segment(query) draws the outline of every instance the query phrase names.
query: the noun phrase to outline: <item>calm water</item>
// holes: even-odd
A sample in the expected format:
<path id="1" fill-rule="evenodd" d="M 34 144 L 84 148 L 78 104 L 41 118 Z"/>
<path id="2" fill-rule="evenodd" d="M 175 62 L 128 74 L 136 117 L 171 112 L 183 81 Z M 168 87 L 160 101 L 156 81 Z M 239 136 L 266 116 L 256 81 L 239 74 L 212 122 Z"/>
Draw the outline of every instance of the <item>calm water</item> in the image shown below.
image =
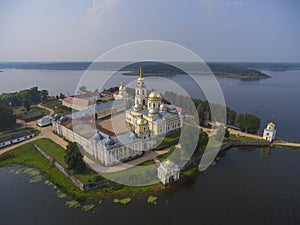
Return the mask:
<path id="1" fill-rule="evenodd" d="M 102 205 L 97 205 L 94 211 L 86 212 L 80 209 L 71 209 L 65 206 L 65 202 L 70 199 L 60 199 L 56 196 L 55 191 L 52 187 L 46 185 L 42 182 L 29 185 L 27 174 L 12 175 L 7 168 L 0 168 L 0 176 L 1 182 L 0 191 L 1 195 L 0 208 L 1 224 L 10 225 L 23 224 L 38 225 L 43 224 L 47 225 L 60 224 L 68 225 L 73 224 L 151 224 L 199 224 L 258 225 L 275 225 L 279 224 L 292 225 L 300 224 L 300 183 L 299 179 L 300 167 L 300 151 L 273 149 L 271 151 L 251 148 L 243 149 L 231 149 L 218 164 L 200 175 L 195 180 L 185 184 L 177 185 L 175 190 L 161 192 L 158 196 L 158 205 L 150 205 L 146 203 L 146 196 L 135 199 L 128 206 L 116 205 L 110 200 L 104 200 Z"/>
<path id="2" fill-rule="evenodd" d="M 243 148 L 244 149 L 231 149 L 219 163 L 197 177 L 195 181 L 184 184 L 178 184 L 175 190 L 160 193 L 158 205 L 154 206 L 146 204 L 145 198 L 134 199 L 128 206 L 114 205 L 111 200 L 105 200 L 102 205 L 97 205 L 94 212 L 85 212 L 80 209 L 70 209 L 64 205 L 68 199 L 59 199 L 56 195 L 56 191 L 42 182 L 34 184 L 29 184 L 27 174 L 12 175 L 7 168 L 0 168 L 0 224 L 39 224 L 92 224 L 200 224 L 259 224 L 263 225 L 290 224 L 300 224 L 300 152 L 291 150 Z M 218 78 L 225 97 L 227 105 L 241 113 L 249 112 L 258 115 L 262 120 L 262 128 L 271 119 L 273 112 L 278 126 L 278 135 L 283 138 L 300 141 L 299 117 L 300 113 L 299 99 L 300 95 L 300 71 L 271 72 L 264 71 L 274 78 L 257 81 L 241 81 L 237 79 Z M 83 71 L 54 70 L 28 70 L 4 69 L 0 74 L 0 93 L 32 87 L 35 85 L 41 88 L 50 90 L 50 94 L 65 93 L 74 93 Z M 190 82 L 183 76 L 179 75 L 169 78 L 184 87 L 189 87 L 189 93 L 194 97 L 203 97 L 203 93 L 197 91 Z M 153 78 L 149 82 L 149 86 L 161 90 L 165 87 L 159 78 Z M 118 86 L 121 77 L 126 82 L 132 81 L 133 77 L 118 75 L 109 82 Z M 210 82 L 209 76 L 201 76 L 201 82 Z M 93 83 L 90 88 L 98 88 L 98 83 Z"/>
<path id="3" fill-rule="evenodd" d="M 227 105 L 239 113 L 251 113 L 256 115 L 261 118 L 261 133 L 266 123 L 272 119 L 273 113 L 278 127 L 278 135 L 283 138 L 296 141 L 300 141 L 300 123 L 298 117 L 300 114 L 300 106 L 299 102 L 300 94 L 300 70 L 279 72 L 263 71 L 273 77 L 270 79 L 255 81 L 242 81 L 238 79 L 222 78 L 218 78 Z M 92 71 L 80 81 L 80 79 L 83 75 L 85 71 L 77 70 L 32 70 L 10 69 L 3 69 L 0 73 L 0 93 L 4 93 L 37 86 L 41 89 L 46 89 L 50 91 L 50 94 L 55 95 L 59 93 L 69 94 L 73 94 L 78 86 L 84 85 L 88 86 L 92 91 L 98 88 L 106 81 L 100 78 L 105 74 L 112 73 L 108 71 Z M 183 88 L 187 90 L 192 97 L 205 99 L 204 95 L 185 75 L 169 76 L 163 80 L 161 78 L 147 77 L 146 82 L 149 89 L 155 88 L 160 91 L 171 90 L 178 91 L 177 87 L 168 81 L 168 79 L 179 84 Z M 107 83 L 106 87 L 110 87 L 114 85 L 119 85 L 121 80 L 133 87 L 135 84 L 134 77 L 117 74 Z M 209 85 L 211 82 L 210 76 L 199 76 L 199 81 L 205 85 Z"/>

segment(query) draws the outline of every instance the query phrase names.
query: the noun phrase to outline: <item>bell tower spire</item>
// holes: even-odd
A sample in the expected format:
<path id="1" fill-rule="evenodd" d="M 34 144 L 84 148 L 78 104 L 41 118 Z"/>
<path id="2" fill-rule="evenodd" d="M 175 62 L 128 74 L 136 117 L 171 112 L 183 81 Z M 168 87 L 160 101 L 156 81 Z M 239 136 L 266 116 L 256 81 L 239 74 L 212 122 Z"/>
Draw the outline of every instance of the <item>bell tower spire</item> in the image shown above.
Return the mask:
<path id="1" fill-rule="evenodd" d="M 143 76 L 142 67 L 140 67 L 139 76 L 138 81 L 137 79 L 135 98 L 135 104 L 137 104 L 141 105 L 144 110 L 147 106 L 147 90 L 146 85 L 145 85 Z"/>
<path id="2" fill-rule="evenodd" d="M 143 76 L 142 67 L 140 66 L 139 78 L 140 77 L 142 80 Z"/>

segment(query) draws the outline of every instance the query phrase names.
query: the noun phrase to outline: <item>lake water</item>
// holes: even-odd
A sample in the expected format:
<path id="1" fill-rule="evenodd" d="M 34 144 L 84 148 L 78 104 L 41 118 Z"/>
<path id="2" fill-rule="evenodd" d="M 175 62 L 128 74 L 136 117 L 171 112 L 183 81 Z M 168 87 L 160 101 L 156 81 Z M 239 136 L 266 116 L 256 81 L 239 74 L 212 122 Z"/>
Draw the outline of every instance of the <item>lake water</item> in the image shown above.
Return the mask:
<path id="1" fill-rule="evenodd" d="M 162 191 L 158 196 L 158 205 L 149 205 L 146 201 L 146 197 L 135 198 L 129 205 L 124 206 L 114 204 L 111 199 L 105 199 L 101 205 L 96 205 L 95 209 L 89 212 L 85 212 L 79 208 L 74 209 L 68 208 L 64 203 L 70 199 L 59 199 L 52 187 L 45 185 L 42 180 L 40 183 L 28 184 L 29 176 L 22 174 L 14 175 L 9 172 L 10 168 L 0 168 L 0 177 L 1 181 L 0 192 L 1 199 L 0 204 L 0 212 L 1 224 L 10 225 L 24 224 L 37 225 L 45 225 L 62 224 L 66 225 L 83 224 L 112 224 L 144 224 L 176 224 L 253 225 L 282 225 L 293 225 L 300 224 L 300 183 L 299 179 L 300 167 L 300 152 L 292 150 L 272 149 L 270 153 L 268 149 L 245 148 L 241 149 L 235 148 L 228 151 L 224 158 L 199 176 L 193 181 L 183 184 L 178 184 L 174 190 Z"/>
<path id="2" fill-rule="evenodd" d="M 300 94 L 300 70 L 294 70 L 290 71 L 279 72 L 269 71 L 262 71 L 272 76 L 272 78 L 263 80 L 253 81 L 242 81 L 238 79 L 224 78 L 217 78 L 222 89 L 225 99 L 227 105 L 239 113 L 251 113 L 256 115 L 261 118 L 261 132 L 268 122 L 275 116 L 275 121 L 278 126 L 278 135 L 279 137 L 295 141 L 300 141 L 300 123 L 298 117 L 300 114 L 300 106 L 299 102 Z M 10 92 L 37 86 L 41 89 L 48 89 L 51 95 L 55 95 L 59 93 L 70 94 L 74 94 L 77 86 L 86 85 L 92 90 L 100 87 L 106 80 L 100 79 L 111 72 L 109 71 L 91 71 L 88 76 L 83 76 L 84 71 L 80 70 L 39 70 L 9 69 L 4 69 L 0 74 L 0 93 Z M 177 92 L 176 87 L 173 83 L 168 82 L 168 79 L 179 84 L 182 88 L 187 90 L 192 97 L 205 99 L 203 92 L 197 88 L 185 75 L 169 76 L 164 79 L 152 77 L 145 77 L 148 89 L 155 88 L 160 91 L 173 90 Z M 133 88 L 135 83 L 135 77 L 131 76 L 125 76 L 118 73 L 105 85 L 108 87 L 119 85 L 121 80 Z M 199 81 L 205 85 L 212 82 L 210 76 L 199 75 Z M 82 76 L 85 78 L 80 81 Z"/>
<path id="3" fill-rule="evenodd" d="M 70 199 L 59 199 L 53 187 L 45 185 L 43 181 L 35 184 L 30 184 L 28 175 L 22 174 L 14 175 L 9 172 L 10 168 L 0 168 L 0 224 L 10 225 L 21 224 L 62 224 L 66 225 L 77 224 L 174 224 L 219 224 L 242 225 L 250 224 L 273 225 L 280 224 L 291 225 L 300 224 L 300 152 L 292 150 L 251 148 L 235 148 L 228 151 L 224 158 L 214 166 L 198 176 L 195 180 L 184 184 L 177 184 L 176 189 L 162 192 L 158 194 L 158 205 L 150 205 L 146 203 L 146 196 L 135 199 L 127 206 L 116 205 L 110 200 L 104 200 L 103 204 L 96 206 L 95 210 L 88 212 L 78 209 L 69 209 L 64 203 Z M 278 136 L 291 140 L 300 141 L 300 123 L 298 118 L 300 114 L 300 71 L 291 71 L 279 72 L 263 71 L 272 76 L 271 79 L 255 81 L 243 81 L 236 79 L 218 78 L 228 106 L 240 113 L 254 113 L 262 119 L 262 128 L 275 114 L 275 121 L 278 126 Z M 55 70 L 36 70 L 4 69 L 0 74 L 0 93 L 38 86 L 42 89 L 49 89 L 51 94 L 64 93 L 74 93 L 83 71 Z M 203 98 L 203 93 L 194 90 L 189 82 L 184 76 L 178 75 L 169 79 L 190 88 L 190 95 Z M 110 83 L 118 85 L 120 81 L 118 77 L 122 77 L 125 82 L 130 82 L 133 77 L 119 75 Z M 164 84 L 152 79 L 150 86 L 155 86 L 158 90 L 162 89 Z M 209 76 L 200 76 L 203 83 L 209 80 Z M 96 89 L 98 84 L 93 84 Z"/>

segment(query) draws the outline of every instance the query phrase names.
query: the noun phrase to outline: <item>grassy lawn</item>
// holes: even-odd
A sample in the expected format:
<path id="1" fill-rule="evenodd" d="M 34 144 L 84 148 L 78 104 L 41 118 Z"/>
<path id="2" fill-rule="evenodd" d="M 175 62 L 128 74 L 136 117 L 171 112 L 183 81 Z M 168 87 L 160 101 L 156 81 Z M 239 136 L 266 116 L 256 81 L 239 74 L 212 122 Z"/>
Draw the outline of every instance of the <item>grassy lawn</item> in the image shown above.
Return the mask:
<path id="1" fill-rule="evenodd" d="M 170 146 L 169 150 L 170 148 L 170 151 L 168 153 L 158 156 L 158 159 L 162 161 L 166 159 L 174 152 L 176 148 L 175 147 L 177 145 L 173 145 L 174 147 Z"/>
<path id="2" fill-rule="evenodd" d="M 58 145 L 52 141 L 48 139 L 42 139 L 32 143 L 28 143 L 21 146 L 10 151 L 9 153 L 13 153 L 15 157 L 2 161 L 0 161 L 0 167 L 16 164 L 18 164 L 38 169 L 41 173 L 45 175 L 47 179 L 60 188 L 60 190 L 73 197 L 77 199 L 83 199 L 95 197 L 100 198 L 112 197 L 119 196 L 131 196 L 160 189 L 162 187 L 161 184 L 157 184 L 153 185 L 138 187 L 126 186 L 113 183 L 110 187 L 106 188 L 98 189 L 87 191 L 82 191 L 77 187 L 63 174 L 56 168 L 46 159 L 34 148 L 33 143 L 37 145 L 50 155 L 54 157 L 59 162 L 65 165 L 65 163 L 62 163 L 63 157 L 63 149 Z M 87 173 L 83 174 L 74 174 L 77 178 L 85 183 L 89 180 L 93 181 L 94 177 L 99 175 L 92 171 L 91 170 L 91 174 Z M 138 168 L 137 175 L 141 172 Z"/>
<path id="3" fill-rule="evenodd" d="M 40 108 L 36 105 L 32 105 L 30 108 L 30 111 L 27 112 L 23 106 L 18 107 L 13 109 L 14 110 L 14 114 L 19 118 L 24 119 L 28 121 L 29 121 L 32 119 L 30 118 L 35 119 L 49 114 L 48 110 Z"/>
<path id="4" fill-rule="evenodd" d="M 262 139 L 258 139 L 250 137 L 244 137 L 231 134 L 230 133 L 230 137 L 227 139 L 225 140 L 228 141 L 243 142 L 266 142 L 266 141 Z"/>
<path id="5" fill-rule="evenodd" d="M 180 131 L 176 131 L 176 132 L 169 134 L 171 135 L 167 135 L 164 137 L 157 137 L 157 141 L 161 143 L 160 145 L 164 145 L 173 141 L 178 140 L 179 140 L 181 132 Z"/>
<path id="6" fill-rule="evenodd" d="M 50 100 L 42 104 L 42 105 L 46 107 L 54 110 L 56 114 L 57 113 L 66 115 L 72 113 L 72 109 L 65 106 L 63 106 L 61 101 L 56 99 L 52 99 L 54 100 Z"/>
<path id="7" fill-rule="evenodd" d="M 43 139 L 33 142 L 50 156 L 53 158 L 66 169 L 68 168 L 68 166 L 65 161 L 64 159 L 64 155 L 65 151 L 62 147 L 57 144 L 49 139 Z M 87 168 L 85 172 L 79 174 L 69 170 L 67 171 L 72 174 L 83 183 L 87 184 L 87 183 L 91 182 L 95 182 L 97 179 L 99 182 L 99 174 Z"/>
<path id="8" fill-rule="evenodd" d="M 155 164 L 153 160 L 150 160 L 146 161 L 138 165 L 139 166 L 145 166 L 154 165 Z"/>

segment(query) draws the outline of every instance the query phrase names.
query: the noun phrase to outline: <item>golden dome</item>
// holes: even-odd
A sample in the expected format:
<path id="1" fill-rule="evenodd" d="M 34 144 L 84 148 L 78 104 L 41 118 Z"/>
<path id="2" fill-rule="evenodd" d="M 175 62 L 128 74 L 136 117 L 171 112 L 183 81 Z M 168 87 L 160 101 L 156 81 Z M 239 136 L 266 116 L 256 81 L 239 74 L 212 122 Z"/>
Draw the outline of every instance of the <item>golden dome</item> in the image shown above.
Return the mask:
<path id="1" fill-rule="evenodd" d="M 149 97 L 148 95 L 149 100 L 161 100 L 161 95 L 155 90 L 153 90 L 149 95 Z"/>
<path id="2" fill-rule="evenodd" d="M 126 89 L 126 87 L 125 87 L 123 82 L 121 82 L 121 84 L 119 88 L 119 91 L 125 91 Z"/>
<path id="3" fill-rule="evenodd" d="M 142 117 L 137 120 L 137 125 L 144 125 L 148 124 L 148 121 Z"/>

